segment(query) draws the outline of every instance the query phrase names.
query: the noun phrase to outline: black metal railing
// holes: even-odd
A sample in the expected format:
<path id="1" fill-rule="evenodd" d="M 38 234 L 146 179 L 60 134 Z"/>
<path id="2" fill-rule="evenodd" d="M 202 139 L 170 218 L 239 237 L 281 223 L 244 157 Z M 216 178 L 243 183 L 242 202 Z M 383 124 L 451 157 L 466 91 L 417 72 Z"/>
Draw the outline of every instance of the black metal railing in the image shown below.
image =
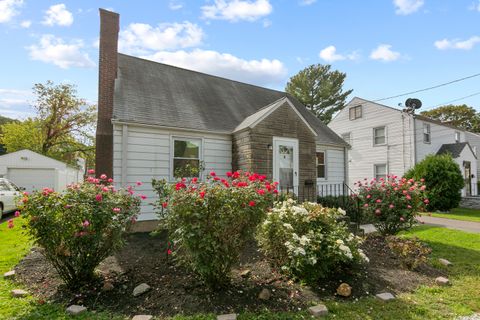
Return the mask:
<path id="1" fill-rule="evenodd" d="M 319 184 L 317 187 L 317 202 L 324 206 L 329 207 L 341 208 L 346 211 L 346 215 L 347 215 L 351 223 L 355 224 L 355 229 L 358 229 L 362 220 L 362 213 L 360 203 L 356 193 L 345 183 L 337 183 L 335 184 Z"/>

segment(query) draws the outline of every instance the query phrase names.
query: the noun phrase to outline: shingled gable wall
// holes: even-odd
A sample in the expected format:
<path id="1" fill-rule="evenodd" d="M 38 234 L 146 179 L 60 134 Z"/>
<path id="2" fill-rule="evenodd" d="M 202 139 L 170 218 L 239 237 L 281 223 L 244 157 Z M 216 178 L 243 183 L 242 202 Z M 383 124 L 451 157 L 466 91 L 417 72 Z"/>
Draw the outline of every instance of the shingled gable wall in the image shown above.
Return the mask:
<path id="1" fill-rule="evenodd" d="M 316 181 L 316 145 L 315 136 L 308 127 L 293 109 L 286 102 L 270 114 L 262 121 L 252 128 L 250 128 L 234 133 L 232 140 L 233 148 L 232 166 L 234 170 L 246 170 L 267 175 L 268 179 L 272 179 L 273 169 L 273 151 L 268 149 L 268 145 L 273 145 L 273 137 L 295 138 L 299 140 L 299 198 L 314 201 L 314 196 L 316 193 L 316 183 L 307 188 L 303 188 L 306 180 Z"/>

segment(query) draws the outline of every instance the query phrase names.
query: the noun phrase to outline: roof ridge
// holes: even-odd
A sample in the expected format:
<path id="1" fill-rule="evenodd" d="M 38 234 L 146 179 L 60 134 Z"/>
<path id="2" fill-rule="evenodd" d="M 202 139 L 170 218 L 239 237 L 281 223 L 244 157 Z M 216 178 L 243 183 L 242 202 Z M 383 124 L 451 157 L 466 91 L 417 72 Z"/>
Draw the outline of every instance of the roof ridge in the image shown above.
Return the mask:
<path id="1" fill-rule="evenodd" d="M 237 80 L 227 78 L 198 71 L 185 68 L 173 65 L 160 62 L 130 55 L 125 54 L 119 52 L 118 55 L 122 55 L 127 57 L 136 59 L 144 61 L 151 63 L 165 66 L 185 71 L 200 74 L 206 76 L 229 81 L 235 82 L 240 84 L 258 88 L 275 92 L 287 94 L 285 93 L 287 92 L 278 90 L 263 87 L 259 85 L 248 83 Z"/>

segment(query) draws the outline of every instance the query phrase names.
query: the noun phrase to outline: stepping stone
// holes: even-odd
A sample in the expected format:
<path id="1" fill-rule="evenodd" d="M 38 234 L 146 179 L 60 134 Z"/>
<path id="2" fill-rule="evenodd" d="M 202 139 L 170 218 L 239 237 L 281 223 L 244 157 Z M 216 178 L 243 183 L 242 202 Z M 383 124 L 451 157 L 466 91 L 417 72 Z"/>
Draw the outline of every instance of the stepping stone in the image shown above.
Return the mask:
<path id="1" fill-rule="evenodd" d="M 349 297 L 351 294 L 352 290 L 351 286 L 346 283 L 342 283 L 337 289 L 336 291 L 338 295 L 345 297 Z"/>
<path id="2" fill-rule="evenodd" d="M 259 294 L 258 298 L 262 300 L 269 300 L 271 298 L 271 294 L 269 290 L 265 288 L 259 293 Z"/>
<path id="3" fill-rule="evenodd" d="M 444 277 L 438 277 L 435 279 L 435 283 L 440 286 L 446 286 L 450 284 L 448 279 Z"/>
<path id="4" fill-rule="evenodd" d="M 318 305 L 311 307 L 308 310 L 311 315 L 315 317 L 320 317 L 325 316 L 328 314 L 328 310 L 326 306 L 323 304 L 318 304 Z"/>
<path id="5" fill-rule="evenodd" d="M 24 290 L 20 289 L 15 289 L 11 291 L 11 295 L 16 298 L 24 297 L 28 295 L 28 292 Z"/>
<path id="6" fill-rule="evenodd" d="M 66 313 L 67 313 L 71 315 L 78 315 L 83 313 L 87 311 L 87 308 L 83 306 L 77 305 L 71 305 L 66 309 Z"/>
<path id="7" fill-rule="evenodd" d="M 446 259 L 441 258 L 437 260 L 443 265 L 446 266 L 451 266 L 453 265 L 450 261 Z"/>
<path id="8" fill-rule="evenodd" d="M 396 297 L 392 294 L 387 292 L 383 293 L 376 294 L 376 298 L 382 301 L 388 301 L 396 299 L 394 298 Z"/>
<path id="9" fill-rule="evenodd" d="M 237 314 L 232 313 L 234 314 L 229 314 L 219 315 L 217 316 L 217 320 L 236 320 L 237 318 Z"/>
<path id="10" fill-rule="evenodd" d="M 150 320 L 154 317 L 151 315 L 136 315 L 131 319 L 134 320 Z"/>
<path id="11" fill-rule="evenodd" d="M 148 284 L 144 283 L 141 284 L 134 288 L 133 292 L 133 296 L 136 297 L 145 293 L 149 291 L 151 288 Z"/>
<path id="12" fill-rule="evenodd" d="M 5 273 L 4 273 L 3 277 L 6 279 L 10 279 L 14 278 L 16 273 L 15 274 L 15 270 L 10 270 L 12 271 L 9 271 Z"/>

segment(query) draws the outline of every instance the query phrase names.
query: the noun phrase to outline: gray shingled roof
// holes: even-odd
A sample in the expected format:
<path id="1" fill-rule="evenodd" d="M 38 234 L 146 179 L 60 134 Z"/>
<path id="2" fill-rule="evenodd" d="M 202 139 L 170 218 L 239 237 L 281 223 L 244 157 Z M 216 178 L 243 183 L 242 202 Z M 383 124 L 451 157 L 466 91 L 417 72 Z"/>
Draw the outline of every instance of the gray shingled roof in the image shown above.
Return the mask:
<path id="1" fill-rule="evenodd" d="M 264 88 L 155 62 L 126 55 L 118 54 L 118 73 L 115 88 L 113 120 L 139 123 L 223 133 L 231 133 L 244 119 L 283 97 L 288 97 L 295 107 L 317 133 L 317 141 L 321 143 L 346 146 L 344 141 L 303 106 L 298 100 L 284 92 Z"/>
<path id="2" fill-rule="evenodd" d="M 438 151 L 437 154 L 447 154 L 447 153 L 451 154 L 453 158 L 458 158 L 465 147 L 468 146 L 471 150 L 471 148 L 468 142 L 460 142 L 462 143 L 443 144 Z M 472 149 L 472 153 L 474 153 Z"/>

